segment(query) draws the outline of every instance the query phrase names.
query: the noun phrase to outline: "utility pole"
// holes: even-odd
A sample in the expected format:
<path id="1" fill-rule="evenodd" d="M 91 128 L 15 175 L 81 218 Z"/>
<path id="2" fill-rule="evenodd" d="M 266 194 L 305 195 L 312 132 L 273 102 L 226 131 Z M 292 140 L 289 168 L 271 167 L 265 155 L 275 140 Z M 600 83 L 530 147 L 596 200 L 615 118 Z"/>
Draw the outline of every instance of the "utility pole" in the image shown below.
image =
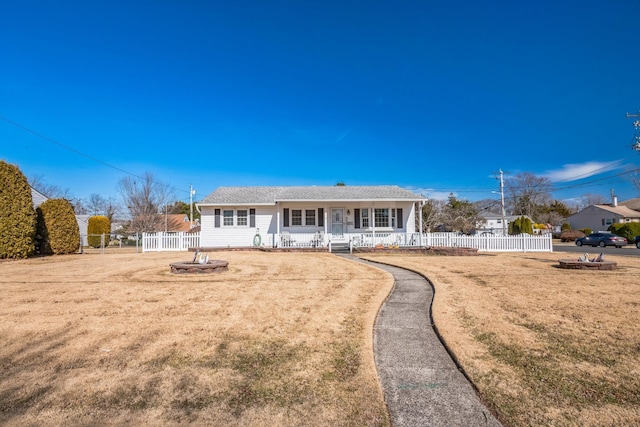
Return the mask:
<path id="1" fill-rule="evenodd" d="M 193 195 L 195 194 L 195 190 L 194 190 L 192 185 L 190 183 L 190 218 L 189 216 L 190 222 L 190 229 L 193 228 Z"/>
<path id="2" fill-rule="evenodd" d="M 503 171 L 499 168 L 500 179 L 500 183 L 501 205 L 501 210 L 502 222 L 503 236 L 506 236 L 506 232 L 505 213 L 504 188 Z"/>

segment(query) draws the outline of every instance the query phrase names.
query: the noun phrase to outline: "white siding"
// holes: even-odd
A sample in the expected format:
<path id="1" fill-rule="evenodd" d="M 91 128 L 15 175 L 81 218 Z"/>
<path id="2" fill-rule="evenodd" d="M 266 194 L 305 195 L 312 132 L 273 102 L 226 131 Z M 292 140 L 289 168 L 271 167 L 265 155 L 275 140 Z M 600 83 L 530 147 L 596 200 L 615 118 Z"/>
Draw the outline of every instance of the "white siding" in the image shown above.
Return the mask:
<path id="1" fill-rule="evenodd" d="M 370 225 L 373 225 L 373 208 L 403 209 L 403 224 L 398 224 L 394 229 L 388 228 L 383 230 L 397 232 L 407 232 L 411 233 L 416 231 L 415 204 L 411 202 L 387 202 L 383 201 L 369 202 L 342 202 L 320 203 L 311 201 L 304 203 L 296 203 L 284 202 L 274 206 L 256 206 L 256 227 L 223 226 L 221 217 L 221 227 L 215 228 L 215 207 L 201 207 L 201 239 L 200 243 L 202 247 L 249 247 L 253 245 L 253 240 L 258 229 L 264 246 L 270 246 L 272 241 L 277 241 L 278 228 L 277 224 L 278 212 L 280 221 L 279 233 L 284 231 L 294 234 L 311 234 L 321 231 L 331 234 L 331 220 L 330 216 L 332 208 L 340 208 L 344 209 L 345 226 L 344 233 L 359 232 L 364 232 L 373 228 L 365 228 L 355 229 L 355 209 L 370 209 Z M 315 226 L 307 225 L 291 226 L 292 212 L 295 208 L 302 210 L 302 223 L 306 223 L 305 210 L 310 209 L 316 211 Z M 233 210 L 234 214 L 239 209 L 251 209 L 252 207 L 239 206 L 241 207 L 217 207 L 221 210 Z M 319 226 L 318 208 L 324 208 L 323 218 L 325 222 L 323 226 Z M 289 209 L 289 227 L 284 227 L 284 208 Z"/>
<path id="2" fill-rule="evenodd" d="M 615 213 L 597 207 L 592 205 L 586 208 L 580 212 L 572 215 L 569 218 L 569 223 L 572 229 L 577 229 L 590 228 L 593 232 L 602 231 L 606 231 L 611 224 L 621 222 L 621 216 Z"/>
<path id="3" fill-rule="evenodd" d="M 221 227 L 215 228 L 215 207 L 201 207 L 201 237 L 200 246 L 205 247 L 249 247 L 253 245 L 253 240 L 258 229 L 263 242 L 267 242 L 266 235 L 270 233 L 275 234 L 275 219 L 273 213 L 274 207 L 258 207 L 254 208 L 246 207 L 230 207 L 218 208 L 222 211 L 227 209 L 235 212 L 239 209 L 256 209 L 256 227 L 242 226 L 223 226 L 221 217 Z"/>

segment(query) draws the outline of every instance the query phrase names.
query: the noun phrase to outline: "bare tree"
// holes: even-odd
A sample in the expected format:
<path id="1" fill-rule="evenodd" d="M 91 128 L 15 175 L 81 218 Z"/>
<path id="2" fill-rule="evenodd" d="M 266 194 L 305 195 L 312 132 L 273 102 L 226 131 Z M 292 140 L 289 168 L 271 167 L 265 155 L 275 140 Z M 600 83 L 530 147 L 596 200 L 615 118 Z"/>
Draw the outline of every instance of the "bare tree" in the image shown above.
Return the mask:
<path id="1" fill-rule="evenodd" d="M 84 200 L 80 198 L 75 198 L 69 201 L 72 204 L 74 212 L 77 215 L 82 215 L 89 214 L 89 211 L 85 205 Z"/>
<path id="2" fill-rule="evenodd" d="M 511 213 L 515 215 L 526 215 L 535 220 L 541 208 L 549 203 L 551 199 L 551 193 L 553 186 L 549 178 L 537 176 L 531 173 L 525 172 L 505 180 L 505 190 Z"/>
<path id="3" fill-rule="evenodd" d="M 95 193 L 91 193 L 86 202 L 88 211 L 93 215 L 103 215 L 107 217 L 112 220 L 122 212 L 122 208 L 115 198 L 111 197 L 105 199 L 102 195 Z"/>
<path id="4" fill-rule="evenodd" d="M 105 202 L 104 215 L 112 221 L 121 215 L 123 210 L 121 205 L 117 201 L 114 197 L 109 197 Z"/>
<path id="5" fill-rule="evenodd" d="M 63 198 L 69 200 L 75 199 L 70 193 L 69 188 L 62 188 L 54 184 L 49 184 L 45 182 L 43 175 L 33 175 L 28 178 L 29 185 L 40 193 L 48 198 Z"/>
<path id="6" fill-rule="evenodd" d="M 91 215 L 103 215 L 105 210 L 106 200 L 100 195 L 96 193 L 91 193 L 86 201 L 87 208 Z"/>
<path id="7" fill-rule="evenodd" d="M 457 199 L 452 193 L 448 199 L 442 210 L 443 222 L 447 227 L 454 231 L 459 231 L 465 233 L 469 233 L 474 230 L 483 222 L 483 218 L 479 214 L 475 205 L 467 200 Z"/>
<path id="8" fill-rule="evenodd" d="M 603 196 L 598 194 L 588 193 L 582 196 L 580 200 L 580 204 L 586 207 L 587 206 L 598 204 L 605 204 L 607 203 L 607 199 Z"/>
<path id="9" fill-rule="evenodd" d="M 153 232 L 161 222 L 161 217 L 159 213 L 162 209 L 166 209 L 167 204 L 172 200 L 173 193 L 169 186 L 157 180 L 153 173 L 147 172 L 140 178 L 130 177 L 123 178 L 119 183 L 119 188 L 124 202 L 130 216 L 130 231 L 137 232 Z"/>
<path id="10" fill-rule="evenodd" d="M 75 214 L 85 214 L 87 210 L 82 199 L 74 196 L 70 191 L 69 188 L 63 188 L 53 184 L 49 184 L 45 182 L 43 175 L 33 175 L 27 178 L 30 186 L 49 199 L 65 199 L 72 204 Z"/>
<path id="11" fill-rule="evenodd" d="M 442 211 L 446 201 L 429 199 L 424 204 L 422 207 L 422 222 L 423 232 L 428 232 L 436 227 L 442 223 Z"/>

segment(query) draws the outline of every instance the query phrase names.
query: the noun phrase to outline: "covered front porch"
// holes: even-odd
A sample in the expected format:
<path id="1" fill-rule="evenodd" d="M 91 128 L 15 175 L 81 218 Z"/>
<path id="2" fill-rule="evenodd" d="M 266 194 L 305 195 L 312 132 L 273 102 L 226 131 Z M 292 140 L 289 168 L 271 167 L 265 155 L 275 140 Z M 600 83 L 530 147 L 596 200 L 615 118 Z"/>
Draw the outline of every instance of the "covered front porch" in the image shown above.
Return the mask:
<path id="1" fill-rule="evenodd" d="M 274 237 L 272 247 L 287 248 L 327 248 L 331 251 L 332 247 L 337 245 L 342 246 L 347 245 L 350 250 L 357 247 L 374 247 L 378 246 L 387 247 L 418 247 L 422 246 L 422 241 L 420 233 L 388 232 L 353 232 L 338 234 L 320 232 L 310 233 L 292 233 L 285 231 Z"/>

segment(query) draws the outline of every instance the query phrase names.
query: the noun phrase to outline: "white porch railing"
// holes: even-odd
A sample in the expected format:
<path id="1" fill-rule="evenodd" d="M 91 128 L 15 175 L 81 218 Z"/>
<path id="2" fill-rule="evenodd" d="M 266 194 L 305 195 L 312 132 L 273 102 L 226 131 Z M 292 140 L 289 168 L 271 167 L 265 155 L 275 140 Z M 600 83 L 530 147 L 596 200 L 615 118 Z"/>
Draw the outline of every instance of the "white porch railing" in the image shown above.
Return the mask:
<path id="1" fill-rule="evenodd" d="M 387 247 L 463 247 L 474 248 L 486 252 L 553 252 L 552 234 L 540 235 L 486 235 L 472 236 L 453 233 L 397 233 L 390 232 L 370 233 L 345 233 L 340 239 L 321 233 L 288 233 L 284 232 L 279 235 L 263 235 L 261 243 L 263 247 L 302 248 L 327 247 L 332 238 L 334 243 L 338 241 L 349 242 L 351 248 L 380 246 Z M 200 233 L 143 233 L 142 240 L 142 252 L 159 251 L 185 251 L 191 248 L 200 247 Z"/>
<path id="2" fill-rule="evenodd" d="M 155 233 L 142 233 L 142 252 L 165 251 L 185 251 L 191 248 L 196 248 L 200 246 L 200 233 L 168 232 L 159 232 Z"/>
<path id="3" fill-rule="evenodd" d="M 318 239 L 318 234 L 290 233 L 280 234 L 279 247 L 320 247 L 327 246 L 331 240 L 349 242 L 351 247 L 373 247 L 377 246 L 390 247 L 463 247 L 474 248 L 486 252 L 553 252 L 552 234 L 540 235 L 494 235 L 490 234 L 473 236 L 455 233 L 406 233 L 383 232 L 376 233 L 370 232 L 366 233 L 346 233 L 340 238 L 322 234 Z"/>

